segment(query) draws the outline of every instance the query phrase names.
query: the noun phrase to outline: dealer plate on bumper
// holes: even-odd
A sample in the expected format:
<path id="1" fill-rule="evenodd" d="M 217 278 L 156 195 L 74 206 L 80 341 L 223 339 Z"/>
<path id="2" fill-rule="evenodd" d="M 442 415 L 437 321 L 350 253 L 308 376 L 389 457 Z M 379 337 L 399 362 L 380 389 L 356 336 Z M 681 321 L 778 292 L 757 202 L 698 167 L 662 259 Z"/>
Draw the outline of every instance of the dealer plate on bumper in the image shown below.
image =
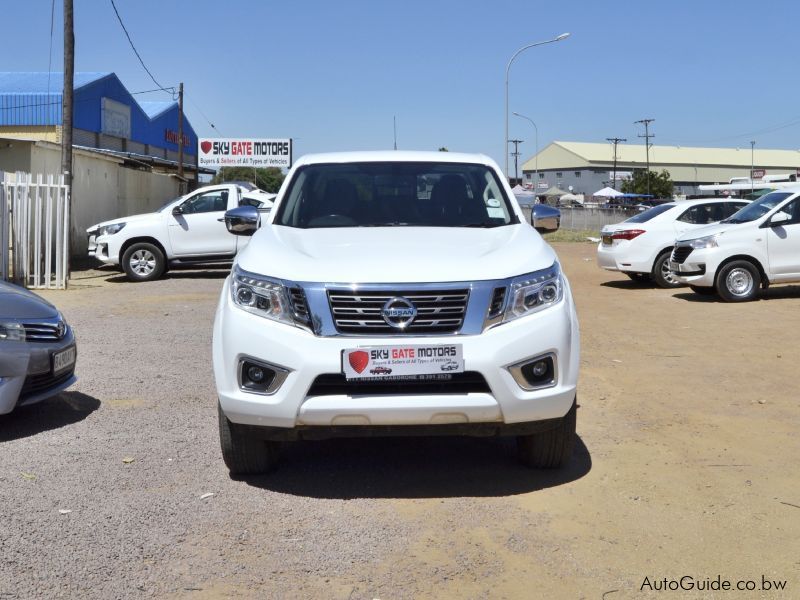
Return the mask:
<path id="1" fill-rule="evenodd" d="M 453 344 L 431 345 L 421 344 L 419 345 L 387 346 L 370 346 L 342 350 L 342 371 L 347 380 L 366 379 L 370 380 L 383 379 L 447 379 L 451 374 L 464 372 L 462 344 Z"/>
<path id="2" fill-rule="evenodd" d="M 52 355 L 53 372 L 54 376 L 69 370 L 74 367 L 76 360 L 76 346 L 72 346 L 64 350 L 57 352 Z"/>

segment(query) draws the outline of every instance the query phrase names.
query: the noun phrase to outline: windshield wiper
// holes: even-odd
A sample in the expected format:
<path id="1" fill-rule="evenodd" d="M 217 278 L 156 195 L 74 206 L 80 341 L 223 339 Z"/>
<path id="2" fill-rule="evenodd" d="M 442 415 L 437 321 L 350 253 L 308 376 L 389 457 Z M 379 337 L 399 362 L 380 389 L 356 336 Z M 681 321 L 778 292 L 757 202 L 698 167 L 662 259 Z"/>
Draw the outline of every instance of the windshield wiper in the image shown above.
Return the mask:
<path id="1" fill-rule="evenodd" d="M 406 222 L 381 222 L 379 223 L 370 223 L 358 225 L 360 227 L 385 227 L 406 226 L 410 226 L 413 224 Z"/>
<path id="2" fill-rule="evenodd" d="M 483 223 L 471 223 L 467 224 L 459 225 L 459 227 L 480 228 L 493 228 L 499 226 L 495 224 Z"/>

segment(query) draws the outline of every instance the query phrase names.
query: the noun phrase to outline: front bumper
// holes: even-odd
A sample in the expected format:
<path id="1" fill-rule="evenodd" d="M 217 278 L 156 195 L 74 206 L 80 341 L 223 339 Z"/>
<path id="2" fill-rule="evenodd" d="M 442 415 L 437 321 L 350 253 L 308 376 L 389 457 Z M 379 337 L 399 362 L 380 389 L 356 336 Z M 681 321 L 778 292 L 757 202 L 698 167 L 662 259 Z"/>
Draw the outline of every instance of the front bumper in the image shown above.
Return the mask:
<path id="1" fill-rule="evenodd" d="M 421 343 L 419 337 L 319 337 L 306 330 L 275 322 L 246 312 L 233 305 L 227 279 L 222 291 L 214 323 L 212 348 L 215 379 L 222 410 L 233 423 L 276 428 L 427 426 L 433 428 L 480 423 L 502 425 L 542 421 L 562 417 L 570 410 L 576 395 L 580 344 L 577 316 L 567 282 L 563 301 L 553 307 L 490 329 L 478 335 L 424 337 L 424 344 L 462 344 L 465 370 L 483 377 L 488 389 L 477 392 L 452 392 L 446 389 L 413 393 L 413 386 L 393 394 L 345 393 L 308 394 L 319 376 L 342 374 L 342 350 L 362 346 L 397 345 Z M 280 388 L 271 395 L 261 395 L 241 390 L 236 370 L 241 358 L 253 359 L 279 366 L 289 371 Z M 520 386 L 507 368 L 524 360 L 552 352 L 557 362 L 557 377 L 552 387 L 527 391 Z"/>
<path id="2" fill-rule="evenodd" d="M 54 374 L 52 370 L 52 355 L 75 345 L 74 335 L 70 327 L 65 336 L 57 342 L 36 342 L 6 341 L 0 342 L 0 414 L 7 414 L 16 407 L 36 403 L 53 396 L 73 385 L 77 380 L 74 374 L 74 367 L 66 372 Z"/>
<path id="3" fill-rule="evenodd" d="M 88 256 L 96 259 L 106 264 L 115 265 L 119 265 L 120 259 L 117 244 L 112 243 L 112 236 L 107 235 L 97 236 L 91 232 L 88 237 Z"/>
<path id="4" fill-rule="evenodd" d="M 718 249 L 714 248 L 708 249 L 695 249 L 691 251 L 684 261 L 679 263 L 674 260 L 675 256 L 674 251 L 669 264 L 670 270 L 681 283 L 701 287 L 713 287 L 716 281 L 714 281 L 719 260 L 717 257 Z"/>

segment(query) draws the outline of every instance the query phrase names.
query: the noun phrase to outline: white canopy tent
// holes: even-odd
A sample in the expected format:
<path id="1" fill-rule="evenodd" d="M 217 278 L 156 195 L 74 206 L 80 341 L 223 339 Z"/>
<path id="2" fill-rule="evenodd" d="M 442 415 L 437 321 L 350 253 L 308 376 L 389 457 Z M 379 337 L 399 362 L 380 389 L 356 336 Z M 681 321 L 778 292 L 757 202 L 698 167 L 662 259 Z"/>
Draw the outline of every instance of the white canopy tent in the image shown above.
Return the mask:
<path id="1" fill-rule="evenodd" d="M 606 187 L 592 194 L 592 196 L 596 197 L 613 198 L 618 197 L 623 195 L 623 193 L 616 190 L 610 187 Z"/>

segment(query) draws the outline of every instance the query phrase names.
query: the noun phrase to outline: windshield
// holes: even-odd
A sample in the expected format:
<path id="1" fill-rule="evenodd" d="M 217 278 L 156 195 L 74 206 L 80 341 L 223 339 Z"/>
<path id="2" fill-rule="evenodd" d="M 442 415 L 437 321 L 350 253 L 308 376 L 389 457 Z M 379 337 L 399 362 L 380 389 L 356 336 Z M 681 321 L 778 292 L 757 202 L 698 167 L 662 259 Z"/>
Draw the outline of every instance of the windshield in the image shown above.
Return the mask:
<path id="1" fill-rule="evenodd" d="M 623 222 L 630 223 L 644 223 L 676 206 L 674 203 L 666 203 L 648 209 L 628 219 Z"/>
<path id="2" fill-rule="evenodd" d="M 160 212 L 164 211 L 167 207 L 181 198 L 182 197 L 177 197 L 179 198 L 174 198 L 170 200 L 163 205 L 159 208 L 158 208 L 156 212 Z"/>
<path id="3" fill-rule="evenodd" d="M 725 223 L 743 223 L 753 221 L 765 215 L 779 204 L 794 194 L 791 192 L 771 192 L 756 200 L 744 207 L 727 219 L 720 222 Z"/>
<path id="4" fill-rule="evenodd" d="M 365 162 L 337 164 L 315 164 L 298 169 L 288 187 L 273 224 L 299 228 L 418 226 L 445 227 L 495 227 L 519 222 L 495 172 L 487 166 L 476 164 L 417 162 Z"/>

